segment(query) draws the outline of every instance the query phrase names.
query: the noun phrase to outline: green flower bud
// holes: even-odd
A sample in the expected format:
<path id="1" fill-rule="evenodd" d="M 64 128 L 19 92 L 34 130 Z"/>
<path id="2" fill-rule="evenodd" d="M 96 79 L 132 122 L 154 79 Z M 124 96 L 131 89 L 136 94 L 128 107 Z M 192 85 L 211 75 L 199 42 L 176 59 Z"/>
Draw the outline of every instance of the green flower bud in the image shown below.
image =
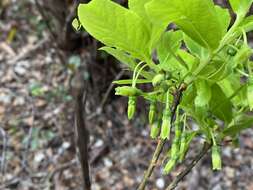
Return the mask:
<path id="1" fill-rule="evenodd" d="M 235 59 L 235 62 L 242 63 L 248 60 L 252 52 L 251 48 L 250 48 L 247 46 L 243 46 L 237 53 L 234 59 Z"/>
<path id="2" fill-rule="evenodd" d="M 253 108 L 253 78 L 251 75 L 248 79 L 247 92 L 247 98 L 249 107 L 252 112 Z"/>
<path id="3" fill-rule="evenodd" d="M 152 81 L 152 83 L 154 87 L 160 85 L 163 80 L 164 82 L 165 76 L 164 74 L 158 74 L 155 76 L 154 77 Z"/>
<path id="4" fill-rule="evenodd" d="M 236 49 L 230 47 L 230 48 L 227 49 L 227 54 L 231 56 L 235 56 L 237 52 Z"/>
<path id="5" fill-rule="evenodd" d="M 212 148 L 212 160 L 213 170 L 221 170 L 222 161 L 221 160 L 220 150 L 219 146 L 215 145 L 213 145 Z"/>
<path id="6" fill-rule="evenodd" d="M 161 135 L 160 135 L 162 139 L 167 139 L 165 138 L 169 139 L 170 135 L 170 127 L 171 129 L 170 122 L 170 114 L 169 110 L 165 110 L 163 115 L 162 124 Z"/>
<path id="7" fill-rule="evenodd" d="M 74 31 L 79 31 L 81 29 L 81 25 L 80 21 L 76 18 L 74 18 L 72 22 L 72 27 L 76 30 Z"/>
<path id="8" fill-rule="evenodd" d="M 149 123 L 152 124 L 153 124 L 155 118 L 156 106 L 155 102 L 151 102 L 149 109 Z"/>
<path id="9" fill-rule="evenodd" d="M 162 121 L 162 114 L 159 114 L 159 117 L 157 122 L 152 124 L 151 126 L 150 137 L 154 139 L 157 138 L 160 132 Z"/>
<path id="10" fill-rule="evenodd" d="M 179 149 L 178 151 L 179 147 L 179 140 L 176 138 L 174 138 L 171 148 L 171 155 L 170 155 L 172 159 L 176 159 L 177 160 L 179 153 Z"/>
<path id="11" fill-rule="evenodd" d="M 180 141 L 180 145 L 179 156 L 180 154 L 179 158 L 180 162 L 182 162 L 185 156 L 186 144 L 186 137 L 187 135 L 185 131 L 182 133 L 182 135 Z"/>
<path id="12" fill-rule="evenodd" d="M 170 159 L 165 166 L 163 170 L 164 175 L 165 174 L 169 174 L 176 164 L 176 160 L 174 159 Z"/>
<path id="13" fill-rule="evenodd" d="M 160 130 L 159 123 L 156 123 L 152 124 L 150 133 L 150 137 L 153 139 L 157 138 L 157 137 L 159 134 Z"/>
<path id="14" fill-rule="evenodd" d="M 142 92 L 142 91 L 134 87 L 128 86 L 123 86 L 121 87 L 117 87 L 115 90 L 115 95 L 128 96 L 137 96 L 141 94 Z"/>
<path id="15" fill-rule="evenodd" d="M 134 96 L 130 96 L 128 102 L 128 118 L 130 121 L 133 117 L 135 113 L 136 107 L 136 97 Z"/>

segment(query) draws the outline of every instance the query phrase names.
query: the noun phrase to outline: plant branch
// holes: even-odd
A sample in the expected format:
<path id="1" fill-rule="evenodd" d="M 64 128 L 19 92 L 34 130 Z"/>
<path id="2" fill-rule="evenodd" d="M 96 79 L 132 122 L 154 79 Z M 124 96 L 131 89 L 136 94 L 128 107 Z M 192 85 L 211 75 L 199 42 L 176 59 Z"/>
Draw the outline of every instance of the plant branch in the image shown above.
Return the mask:
<path id="1" fill-rule="evenodd" d="M 157 146 L 154 153 L 151 161 L 148 168 L 145 173 L 143 178 L 137 190 L 144 190 L 146 186 L 148 180 L 152 174 L 155 167 L 165 144 L 166 140 L 159 139 L 158 142 Z M 177 88 L 174 94 L 174 99 L 171 111 L 171 125 L 172 125 L 174 121 L 176 116 L 176 112 L 177 108 L 180 103 L 182 95 L 182 92 L 186 89 L 184 85 L 183 83 L 178 89 Z"/>
<path id="2" fill-rule="evenodd" d="M 192 169 L 206 154 L 208 152 L 212 145 L 207 143 L 205 143 L 202 149 L 199 153 L 185 169 L 185 170 L 182 171 L 172 182 L 166 189 L 167 190 L 172 190 L 176 188 L 179 182 L 183 180 L 183 179 Z"/>
<path id="3" fill-rule="evenodd" d="M 91 190 L 91 183 L 89 171 L 89 164 L 88 160 L 89 156 L 88 153 L 89 133 L 86 127 L 85 118 L 85 105 L 87 97 L 87 89 L 84 84 L 85 82 L 81 71 L 77 73 L 76 73 L 75 77 L 72 79 L 72 83 L 73 95 L 75 98 L 75 135 L 76 145 L 78 152 L 79 160 L 81 164 L 83 179 L 84 181 L 83 186 L 83 190 Z"/>

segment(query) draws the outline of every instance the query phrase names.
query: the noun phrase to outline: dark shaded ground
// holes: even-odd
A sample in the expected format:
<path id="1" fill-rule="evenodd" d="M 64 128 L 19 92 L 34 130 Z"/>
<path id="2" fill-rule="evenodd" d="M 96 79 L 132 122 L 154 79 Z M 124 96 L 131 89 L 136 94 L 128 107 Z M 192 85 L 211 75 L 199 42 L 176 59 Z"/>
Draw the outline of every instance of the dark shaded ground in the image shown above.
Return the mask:
<path id="1" fill-rule="evenodd" d="M 70 82 L 73 75 L 73 67 L 85 67 L 89 64 L 93 64 L 92 70 L 86 71 L 87 81 L 91 81 L 89 99 L 86 106 L 87 118 L 87 126 L 90 131 L 90 152 L 91 172 L 94 190 L 131 190 L 135 189 L 140 180 L 153 152 L 156 143 L 149 138 L 149 126 L 145 124 L 146 114 L 143 108 L 146 104 L 140 101 L 138 117 L 133 122 L 129 122 L 126 117 L 126 99 L 116 97 L 110 94 L 102 112 L 97 109 L 101 102 L 113 78 L 117 77 L 119 68 L 113 68 L 111 58 L 103 54 L 99 53 L 95 59 L 87 60 L 94 57 L 94 44 L 72 52 L 63 52 L 65 64 L 59 54 L 60 50 L 53 45 L 46 26 L 32 1 L 25 0 L 17 2 L 5 1 L 10 3 L 3 14 L 3 8 L 0 8 L 0 25 L 0 189 L 35 190 L 55 189 L 60 190 L 80 189 L 81 179 L 80 168 L 75 155 L 73 118 L 74 106 L 73 99 L 70 94 Z M 223 171 L 214 173 L 211 169 L 210 155 L 205 157 L 180 185 L 177 189 L 198 190 L 204 189 L 223 190 L 231 189 L 238 190 L 253 190 L 253 132 L 251 128 L 242 134 L 240 140 L 240 150 L 229 147 L 223 148 Z M 156 170 L 151 179 L 150 186 L 146 189 L 163 189 L 184 166 L 180 166 L 169 176 L 162 176 L 160 166 Z M 198 141 L 192 145 L 192 150 L 189 154 L 189 161 L 201 145 Z"/>

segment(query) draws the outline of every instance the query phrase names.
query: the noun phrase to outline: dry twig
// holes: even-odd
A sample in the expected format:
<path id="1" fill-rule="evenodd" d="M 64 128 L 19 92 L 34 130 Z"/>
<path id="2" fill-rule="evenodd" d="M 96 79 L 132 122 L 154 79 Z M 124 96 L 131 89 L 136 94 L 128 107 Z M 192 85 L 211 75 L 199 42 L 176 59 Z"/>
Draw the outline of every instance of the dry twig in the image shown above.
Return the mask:
<path id="1" fill-rule="evenodd" d="M 179 182 L 183 180 L 183 179 L 192 169 L 206 154 L 211 147 L 211 144 L 205 143 L 202 149 L 199 153 L 185 169 L 185 170 L 182 171 L 172 182 L 166 189 L 167 190 L 172 190 L 176 188 Z"/>
<path id="2" fill-rule="evenodd" d="M 82 171 L 84 183 L 83 190 L 90 190 L 91 188 L 91 184 L 89 172 L 88 152 L 88 148 L 89 136 L 87 128 L 86 130 L 85 119 L 85 111 L 84 111 L 86 100 L 87 91 L 85 87 L 84 82 L 85 82 L 81 71 L 77 73 L 72 82 L 73 94 L 75 98 L 75 126 L 76 144 L 79 154 L 79 159 L 82 167 Z M 83 100 L 84 97 L 84 102 Z"/>

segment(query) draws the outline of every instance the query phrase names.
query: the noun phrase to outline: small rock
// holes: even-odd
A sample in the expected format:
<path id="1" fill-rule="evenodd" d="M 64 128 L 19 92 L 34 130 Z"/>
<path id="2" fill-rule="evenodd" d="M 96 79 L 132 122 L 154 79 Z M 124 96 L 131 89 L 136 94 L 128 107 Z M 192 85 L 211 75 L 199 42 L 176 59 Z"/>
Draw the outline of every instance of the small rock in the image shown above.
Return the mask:
<path id="1" fill-rule="evenodd" d="M 212 189 L 213 190 L 222 190 L 222 188 L 220 184 L 216 184 Z"/>
<path id="2" fill-rule="evenodd" d="M 26 74 L 27 70 L 27 63 L 25 62 L 19 62 L 14 68 L 14 72 L 19 75 L 22 76 L 24 76 Z"/>
<path id="3" fill-rule="evenodd" d="M 25 98 L 21 96 L 17 97 L 16 97 L 13 103 L 15 107 L 16 106 L 21 106 L 25 104 Z"/>
<path id="4" fill-rule="evenodd" d="M 36 153 L 36 154 L 34 158 L 34 161 L 37 163 L 39 163 L 44 160 L 45 156 L 44 153 L 40 152 Z"/>
<path id="5" fill-rule="evenodd" d="M 104 158 L 103 161 L 105 166 L 107 167 L 111 167 L 113 164 L 113 163 L 110 159 L 106 158 Z"/>
<path id="6" fill-rule="evenodd" d="M 12 99 L 12 97 L 11 96 L 4 93 L 0 93 L 0 103 L 1 103 L 5 105 L 7 105 L 11 103 Z"/>
<path id="7" fill-rule="evenodd" d="M 160 189 L 164 189 L 165 185 L 165 182 L 163 178 L 160 178 L 156 180 L 156 186 Z"/>
<path id="8" fill-rule="evenodd" d="M 226 174 L 227 177 L 233 179 L 235 177 L 235 173 L 234 169 L 229 167 L 225 167 L 224 170 Z"/>
<path id="9" fill-rule="evenodd" d="M 100 139 L 98 139 L 94 145 L 94 147 L 101 147 L 104 143 L 104 141 Z"/>

